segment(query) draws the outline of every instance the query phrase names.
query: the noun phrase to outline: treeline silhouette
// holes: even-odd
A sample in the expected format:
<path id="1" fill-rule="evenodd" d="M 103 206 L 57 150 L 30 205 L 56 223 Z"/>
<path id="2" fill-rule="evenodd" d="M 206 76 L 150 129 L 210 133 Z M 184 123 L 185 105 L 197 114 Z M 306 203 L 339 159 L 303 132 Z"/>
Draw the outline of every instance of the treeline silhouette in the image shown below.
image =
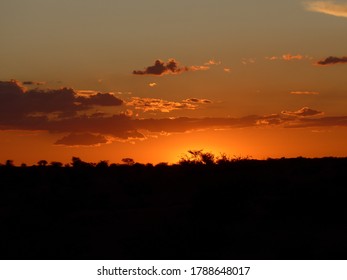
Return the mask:
<path id="1" fill-rule="evenodd" d="M 346 197 L 347 158 L 321 158 L 313 159 L 303 158 L 255 160 L 248 158 L 230 158 L 225 155 L 217 156 L 201 151 L 190 151 L 178 164 L 140 164 L 129 158 L 123 160 L 123 164 L 110 164 L 104 160 L 96 164 L 85 162 L 75 156 L 68 166 L 58 162 L 39 161 L 35 166 L 15 166 L 11 160 L 0 166 L 0 259 L 346 259 L 347 210 Z"/>

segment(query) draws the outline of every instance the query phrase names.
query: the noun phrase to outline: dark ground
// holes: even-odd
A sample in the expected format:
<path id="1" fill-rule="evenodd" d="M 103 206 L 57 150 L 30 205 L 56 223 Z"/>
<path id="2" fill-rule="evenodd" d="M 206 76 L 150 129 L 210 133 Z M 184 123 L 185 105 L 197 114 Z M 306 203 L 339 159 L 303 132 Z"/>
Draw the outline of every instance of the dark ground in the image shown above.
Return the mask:
<path id="1" fill-rule="evenodd" d="M 171 166 L 160 165 L 156 166 L 135 164 L 131 166 L 119 165 L 93 167 L 84 165 L 71 167 L 43 166 L 24 167 L 0 166 L 0 259 L 347 259 L 347 158 L 334 158 L 312 159 L 297 158 L 260 161 L 254 160 L 241 160 L 220 164 L 186 164 Z"/>

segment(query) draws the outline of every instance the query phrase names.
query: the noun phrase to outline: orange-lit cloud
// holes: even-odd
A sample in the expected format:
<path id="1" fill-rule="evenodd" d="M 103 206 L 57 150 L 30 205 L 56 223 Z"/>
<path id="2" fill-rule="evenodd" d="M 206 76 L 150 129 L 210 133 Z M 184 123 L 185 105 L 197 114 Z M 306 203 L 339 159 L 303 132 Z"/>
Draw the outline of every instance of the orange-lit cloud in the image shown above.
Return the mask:
<path id="1" fill-rule="evenodd" d="M 320 92 L 312 91 L 291 91 L 290 94 L 295 95 L 318 95 L 319 93 Z"/>
<path id="2" fill-rule="evenodd" d="M 198 106 L 198 105 L 194 103 L 200 103 L 198 99 L 188 99 L 181 102 L 169 101 L 164 100 L 162 99 L 152 98 L 148 98 L 132 97 L 130 101 L 126 102 L 126 105 L 134 107 L 137 110 L 141 110 L 145 112 L 154 111 L 158 111 L 166 113 L 170 112 L 174 110 L 195 110 Z M 197 101 L 192 101 L 195 100 Z"/>
<path id="3" fill-rule="evenodd" d="M 229 68 L 224 68 L 224 70 L 223 68 L 224 72 L 229 73 L 231 72 L 231 69 Z"/>
<path id="4" fill-rule="evenodd" d="M 150 88 L 151 87 L 156 87 L 157 85 L 157 83 L 153 82 L 148 84 Z"/>
<path id="5" fill-rule="evenodd" d="M 285 115 L 300 117 L 309 117 L 323 115 L 324 113 L 320 111 L 308 108 L 309 107 L 304 107 L 298 110 L 293 112 L 294 111 L 282 111 L 281 113 Z"/>
<path id="6" fill-rule="evenodd" d="M 205 71 L 210 69 L 210 67 L 208 66 L 203 65 L 199 66 L 190 66 L 188 69 L 191 71 Z"/>
<path id="7" fill-rule="evenodd" d="M 338 57 L 330 56 L 326 58 L 326 59 L 318 61 L 317 64 L 320 65 L 324 66 L 328 65 L 341 64 L 347 63 L 347 58 L 346 56 L 342 57 Z"/>
<path id="8" fill-rule="evenodd" d="M 270 60 L 274 61 L 272 60 L 278 60 L 281 58 L 276 56 L 272 56 L 270 57 L 265 57 L 265 59 Z"/>
<path id="9" fill-rule="evenodd" d="M 289 61 L 292 60 L 302 60 L 303 58 L 303 56 L 299 54 L 295 55 L 287 54 L 283 54 L 285 55 L 282 55 L 283 60 Z"/>
<path id="10" fill-rule="evenodd" d="M 306 9 L 310 11 L 323 13 L 326 14 L 335 16 L 340 17 L 347 17 L 347 4 L 336 3 L 332 1 L 315 1 L 311 2 L 305 3 Z"/>
<path id="11" fill-rule="evenodd" d="M 284 54 L 281 56 L 276 56 L 266 57 L 264 58 L 271 61 L 280 60 L 288 61 L 297 60 L 301 60 L 305 58 L 304 56 L 300 54 L 294 55 L 287 53 L 289 54 Z"/>
<path id="12" fill-rule="evenodd" d="M 192 98 L 188 98 L 190 99 L 186 99 L 181 102 L 190 103 L 195 103 L 206 104 L 210 104 L 213 102 L 210 100 L 206 99 Z"/>
<path id="13" fill-rule="evenodd" d="M 221 61 L 216 61 L 213 59 L 211 59 L 207 62 L 203 64 L 206 65 L 220 65 L 221 63 Z"/>
<path id="14" fill-rule="evenodd" d="M 256 61 L 254 58 L 243 58 L 241 62 L 243 65 L 253 64 L 257 62 Z"/>

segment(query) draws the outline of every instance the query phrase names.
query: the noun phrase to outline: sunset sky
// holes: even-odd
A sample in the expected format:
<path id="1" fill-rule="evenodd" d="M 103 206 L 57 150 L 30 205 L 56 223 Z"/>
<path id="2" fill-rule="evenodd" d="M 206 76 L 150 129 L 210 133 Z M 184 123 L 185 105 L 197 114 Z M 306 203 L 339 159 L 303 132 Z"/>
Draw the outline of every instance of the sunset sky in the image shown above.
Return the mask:
<path id="1" fill-rule="evenodd" d="M 250 156 L 255 158 L 347 156 L 347 35 L 347 1 L 205 0 L 178 0 L 174 1 L 152 0 L 1 0 L 0 8 L 0 164 L 11 158 L 17 166 L 22 163 L 33 164 L 40 160 L 70 162 L 73 155 L 85 161 L 96 162 L 103 160 L 119 163 L 122 158 L 129 157 L 140 163 L 176 162 L 190 149 L 236 156 Z"/>

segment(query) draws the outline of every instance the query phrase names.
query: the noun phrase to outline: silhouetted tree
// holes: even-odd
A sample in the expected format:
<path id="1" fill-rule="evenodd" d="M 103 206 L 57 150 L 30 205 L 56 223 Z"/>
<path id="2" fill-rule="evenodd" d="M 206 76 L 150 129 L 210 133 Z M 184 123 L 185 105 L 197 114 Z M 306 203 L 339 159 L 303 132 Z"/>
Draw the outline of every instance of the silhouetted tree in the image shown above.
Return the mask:
<path id="1" fill-rule="evenodd" d="M 14 165 L 14 164 L 13 160 L 6 160 L 5 165 L 7 167 L 13 167 Z"/>
<path id="2" fill-rule="evenodd" d="M 135 164 L 135 163 L 134 159 L 130 158 L 123 158 L 122 161 L 123 163 L 130 166 Z"/>
<path id="3" fill-rule="evenodd" d="M 40 160 L 39 162 L 38 160 L 38 164 L 40 167 L 44 167 L 49 163 L 45 160 Z"/>

